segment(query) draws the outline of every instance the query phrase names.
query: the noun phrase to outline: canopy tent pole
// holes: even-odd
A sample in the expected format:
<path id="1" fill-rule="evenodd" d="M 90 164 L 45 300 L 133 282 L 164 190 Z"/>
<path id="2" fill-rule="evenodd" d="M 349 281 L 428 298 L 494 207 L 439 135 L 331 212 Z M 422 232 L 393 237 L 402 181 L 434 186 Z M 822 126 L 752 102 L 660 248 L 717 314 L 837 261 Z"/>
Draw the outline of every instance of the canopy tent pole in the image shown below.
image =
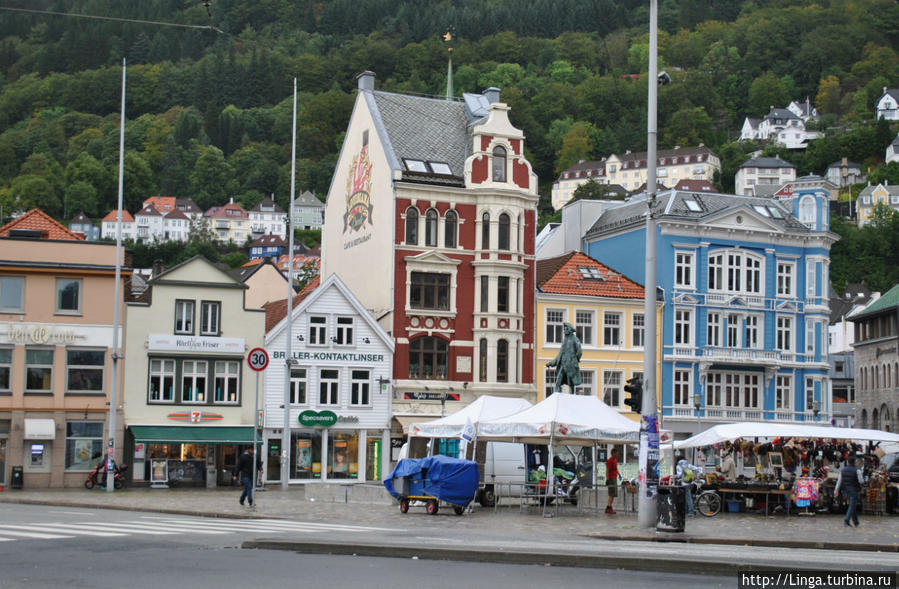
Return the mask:
<path id="1" fill-rule="evenodd" d="M 554 453 L 553 449 L 554 441 L 555 424 L 553 422 L 548 449 L 548 466 L 546 476 L 546 482 L 545 493 L 543 503 L 543 509 L 542 516 L 547 518 L 546 509 L 550 492 L 553 488 L 554 480 L 553 472 L 554 466 Z M 548 517 L 552 517 L 555 513 L 551 513 Z"/>

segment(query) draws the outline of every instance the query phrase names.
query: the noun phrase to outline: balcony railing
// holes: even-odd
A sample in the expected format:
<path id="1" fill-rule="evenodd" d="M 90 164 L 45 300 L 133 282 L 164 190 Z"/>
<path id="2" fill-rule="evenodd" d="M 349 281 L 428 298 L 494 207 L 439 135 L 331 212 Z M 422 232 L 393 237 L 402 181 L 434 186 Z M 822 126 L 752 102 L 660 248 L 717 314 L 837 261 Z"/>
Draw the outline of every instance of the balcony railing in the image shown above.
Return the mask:
<path id="1" fill-rule="evenodd" d="M 703 406 L 698 411 L 692 406 L 664 406 L 663 411 L 665 418 L 672 419 L 693 420 L 697 419 L 712 422 L 729 422 L 752 421 L 802 423 L 826 426 L 830 424 L 831 415 L 820 411 L 816 417 L 813 411 L 795 411 L 787 409 L 767 410 L 755 408 L 721 407 L 713 407 Z"/>

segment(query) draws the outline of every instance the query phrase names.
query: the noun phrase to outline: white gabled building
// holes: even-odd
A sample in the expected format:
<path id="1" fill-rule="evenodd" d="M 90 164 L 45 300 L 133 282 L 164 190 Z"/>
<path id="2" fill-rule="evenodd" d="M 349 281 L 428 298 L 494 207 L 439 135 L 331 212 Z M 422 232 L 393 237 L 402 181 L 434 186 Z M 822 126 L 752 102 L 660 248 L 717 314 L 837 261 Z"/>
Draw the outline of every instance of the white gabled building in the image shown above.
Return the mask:
<path id="1" fill-rule="evenodd" d="M 265 372 L 264 399 L 264 429 L 266 482 L 281 481 L 280 462 L 285 413 L 290 430 L 289 465 L 289 483 L 381 481 L 390 467 L 390 432 L 392 409 L 393 340 L 336 274 L 332 274 L 317 288 L 303 298 L 303 292 L 294 299 L 295 305 L 288 322 L 286 299 L 266 305 L 266 327 L 265 346 L 272 360 Z M 287 336 L 291 342 L 290 356 L 292 360 L 289 411 L 284 410 L 287 361 Z"/>
<path id="2" fill-rule="evenodd" d="M 280 206 L 276 204 L 272 198 L 266 197 L 248 212 L 250 223 L 250 233 L 254 238 L 263 235 L 276 235 L 285 240 L 287 233 L 286 221 L 287 215 Z"/>

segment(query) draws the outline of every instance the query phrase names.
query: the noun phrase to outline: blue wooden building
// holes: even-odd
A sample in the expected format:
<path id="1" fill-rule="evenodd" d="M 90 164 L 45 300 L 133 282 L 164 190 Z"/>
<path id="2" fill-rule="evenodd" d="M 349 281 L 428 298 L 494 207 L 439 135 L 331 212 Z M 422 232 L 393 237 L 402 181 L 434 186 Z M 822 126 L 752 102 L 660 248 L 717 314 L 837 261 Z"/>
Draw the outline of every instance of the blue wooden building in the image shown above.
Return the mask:
<path id="1" fill-rule="evenodd" d="M 827 331 L 829 315 L 829 251 L 838 236 L 830 232 L 827 196 L 825 191 L 803 190 L 784 199 L 675 191 L 662 192 L 656 198 L 658 287 L 664 292 L 664 312 L 660 328 L 662 375 L 659 384 L 660 411 L 665 429 L 672 429 L 679 438 L 719 423 L 744 421 L 831 422 L 832 397 L 828 371 Z M 584 236 L 584 249 L 590 256 L 636 280 L 644 280 L 645 265 L 646 197 L 632 197 L 630 204 L 604 212 Z"/>

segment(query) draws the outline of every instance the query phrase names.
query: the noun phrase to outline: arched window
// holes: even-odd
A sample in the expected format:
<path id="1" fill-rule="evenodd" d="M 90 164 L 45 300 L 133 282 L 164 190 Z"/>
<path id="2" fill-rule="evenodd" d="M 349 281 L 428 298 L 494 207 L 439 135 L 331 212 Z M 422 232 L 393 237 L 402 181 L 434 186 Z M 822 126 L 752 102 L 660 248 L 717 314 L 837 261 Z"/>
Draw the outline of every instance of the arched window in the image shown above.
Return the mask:
<path id="1" fill-rule="evenodd" d="M 458 216 L 455 211 L 449 210 L 445 216 L 444 230 L 445 242 L 444 244 L 446 248 L 456 248 L 456 235 Z"/>
<path id="2" fill-rule="evenodd" d="M 493 174 L 492 179 L 495 182 L 506 182 L 506 151 L 504 147 L 498 146 L 493 149 L 493 163 L 492 170 Z"/>
<path id="3" fill-rule="evenodd" d="M 411 340 L 409 347 L 409 378 L 413 379 L 436 380 L 446 380 L 448 376 L 448 344 L 443 340 L 437 337 L 426 336 Z"/>
<path id="4" fill-rule="evenodd" d="M 808 227 L 813 227 L 816 221 L 815 200 L 812 196 L 805 196 L 800 202 L 800 221 Z"/>
<path id="5" fill-rule="evenodd" d="M 879 416 L 878 410 L 876 408 L 872 410 L 871 425 L 871 429 L 880 429 Z"/>
<path id="6" fill-rule="evenodd" d="M 487 338 L 481 338 L 479 344 L 479 368 L 478 373 L 480 382 L 487 382 Z"/>
<path id="7" fill-rule="evenodd" d="M 497 382 L 508 382 L 508 358 L 509 350 L 508 341 L 504 339 L 497 340 L 497 358 L 496 365 L 497 371 L 496 378 Z"/>
<path id="8" fill-rule="evenodd" d="M 405 243 L 409 245 L 417 245 L 418 241 L 418 231 L 419 211 L 414 207 L 409 207 L 406 212 L 405 229 Z"/>
<path id="9" fill-rule="evenodd" d="M 437 211 L 433 209 L 429 209 L 426 213 L 425 226 L 425 245 L 431 247 L 437 247 L 438 214 Z"/>
<path id="10" fill-rule="evenodd" d="M 867 410 L 863 409 L 861 413 L 861 428 L 866 428 L 868 427 L 867 418 Z"/>
<path id="11" fill-rule="evenodd" d="M 488 212 L 484 212 L 482 216 L 482 240 L 481 249 L 485 250 L 490 249 L 490 216 Z"/>
<path id="12" fill-rule="evenodd" d="M 508 214 L 502 212 L 498 219 L 498 249 L 503 250 L 510 250 L 510 218 Z"/>

